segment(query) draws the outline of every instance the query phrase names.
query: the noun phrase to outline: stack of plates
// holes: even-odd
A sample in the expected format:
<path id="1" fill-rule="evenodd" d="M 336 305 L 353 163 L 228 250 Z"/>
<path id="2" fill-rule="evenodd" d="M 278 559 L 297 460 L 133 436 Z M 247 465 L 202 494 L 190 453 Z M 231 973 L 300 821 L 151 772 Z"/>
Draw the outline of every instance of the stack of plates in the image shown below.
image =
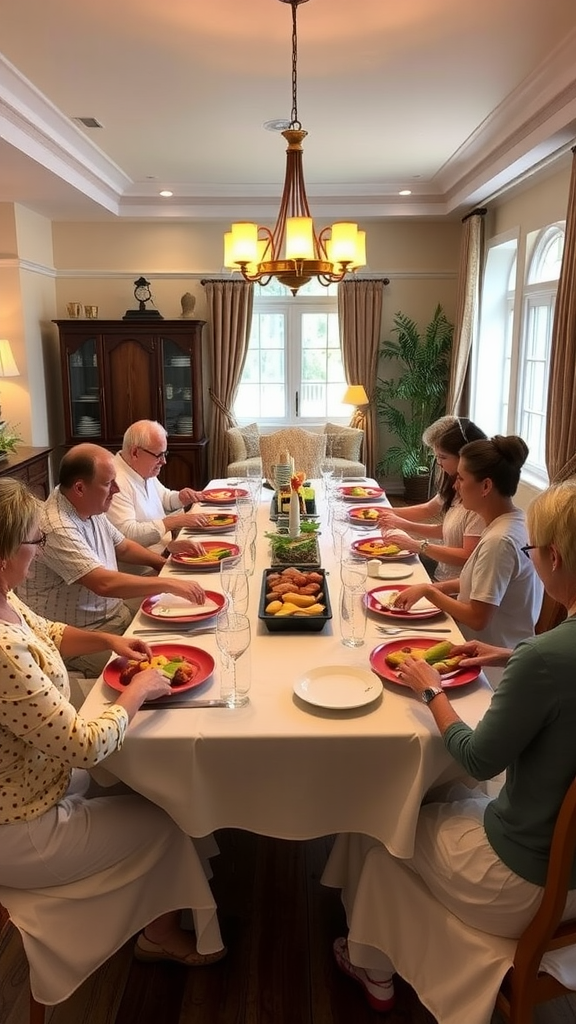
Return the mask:
<path id="1" fill-rule="evenodd" d="M 193 425 L 192 417 L 180 416 L 176 422 L 176 426 L 175 433 L 180 434 L 191 434 Z"/>
<path id="2" fill-rule="evenodd" d="M 184 356 L 180 356 L 174 357 L 170 360 L 172 366 L 181 367 L 186 367 L 190 365 L 190 361 L 188 357 Z"/>
<path id="3" fill-rule="evenodd" d="M 85 436 L 98 435 L 100 432 L 100 425 L 98 421 L 88 416 L 82 416 L 78 426 L 78 434 Z"/>

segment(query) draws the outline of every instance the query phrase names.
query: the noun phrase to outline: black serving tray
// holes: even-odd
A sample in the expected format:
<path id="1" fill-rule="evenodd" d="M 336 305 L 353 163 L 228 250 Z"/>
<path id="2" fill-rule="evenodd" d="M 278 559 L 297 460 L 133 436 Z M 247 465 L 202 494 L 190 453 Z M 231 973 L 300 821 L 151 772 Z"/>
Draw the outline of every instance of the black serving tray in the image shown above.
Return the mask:
<path id="1" fill-rule="evenodd" d="M 269 589 L 268 578 L 271 574 L 275 574 L 282 569 L 273 568 L 264 570 L 261 591 L 258 616 L 269 632 L 319 632 L 323 630 L 326 624 L 332 617 L 332 613 L 326 578 L 325 570 L 321 569 L 311 570 L 309 566 L 301 571 L 313 571 L 322 576 L 321 589 L 323 596 L 320 601 L 325 607 L 324 613 L 316 616 L 283 616 L 277 617 L 264 611 L 269 602 L 266 596 Z M 296 566 L 292 568 L 302 568 Z"/>
<path id="2" fill-rule="evenodd" d="M 317 512 L 316 499 L 314 498 L 305 501 L 306 513 L 301 513 L 301 520 L 317 517 Z M 277 500 L 277 496 L 275 492 L 271 500 L 270 513 L 270 519 L 274 521 L 285 517 L 287 520 L 287 513 L 278 513 Z"/>

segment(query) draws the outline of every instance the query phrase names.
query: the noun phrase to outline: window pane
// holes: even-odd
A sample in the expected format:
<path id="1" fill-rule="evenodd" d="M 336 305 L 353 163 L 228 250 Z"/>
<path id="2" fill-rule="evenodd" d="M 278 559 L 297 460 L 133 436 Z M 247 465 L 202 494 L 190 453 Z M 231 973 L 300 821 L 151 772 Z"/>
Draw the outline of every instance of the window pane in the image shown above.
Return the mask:
<path id="1" fill-rule="evenodd" d="M 530 264 L 528 275 L 528 284 L 532 284 L 558 280 L 560 273 L 564 242 L 564 229 L 556 224 L 546 228 L 540 235 L 536 243 Z"/>

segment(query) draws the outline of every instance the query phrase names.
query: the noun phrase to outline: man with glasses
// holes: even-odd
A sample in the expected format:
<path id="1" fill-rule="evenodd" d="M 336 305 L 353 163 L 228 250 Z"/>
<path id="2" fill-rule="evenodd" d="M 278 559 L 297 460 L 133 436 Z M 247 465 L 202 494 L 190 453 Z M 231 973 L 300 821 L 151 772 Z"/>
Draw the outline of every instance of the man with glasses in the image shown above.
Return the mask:
<path id="1" fill-rule="evenodd" d="M 172 576 L 163 577 L 161 587 L 156 576 L 138 576 L 119 571 L 118 559 L 130 566 L 147 567 L 156 574 L 166 562 L 161 555 L 125 537 L 115 528 L 106 515 L 113 497 L 118 491 L 114 458 L 110 452 L 95 444 L 83 443 L 69 450 L 61 462 L 58 485 L 43 505 L 40 520 L 39 554 L 32 564 L 27 578 L 18 589 L 18 596 L 35 611 L 49 620 L 65 622 L 80 628 L 122 634 L 132 620 L 134 612 L 144 598 L 164 591 L 195 603 L 204 603 L 205 595 L 203 588 L 188 579 Z M 65 660 L 67 667 L 79 671 L 92 679 L 101 674 L 110 652 L 96 652 Z"/>
<path id="2" fill-rule="evenodd" d="M 195 554 L 201 553 L 201 546 L 189 539 L 172 539 L 171 531 L 207 525 L 207 517 L 184 511 L 184 507 L 200 500 L 203 493 L 187 487 L 177 491 L 166 488 L 157 478 L 167 459 L 167 434 L 161 423 L 149 420 L 140 420 L 131 425 L 124 434 L 122 448 L 114 457 L 118 489 L 112 500 L 107 514 L 110 520 L 124 536 L 159 554 L 167 550 L 172 553 Z M 122 570 L 134 573 L 144 571 L 138 567 L 121 565 Z"/>

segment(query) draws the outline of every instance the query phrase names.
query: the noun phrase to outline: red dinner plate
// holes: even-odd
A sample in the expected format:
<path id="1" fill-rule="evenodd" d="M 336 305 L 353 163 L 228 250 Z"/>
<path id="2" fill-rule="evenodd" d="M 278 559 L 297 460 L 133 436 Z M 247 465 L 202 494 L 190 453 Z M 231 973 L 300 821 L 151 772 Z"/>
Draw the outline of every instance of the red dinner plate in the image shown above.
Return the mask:
<path id="1" fill-rule="evenodd" d="M 206 526 L 201 526 L 197 525 L 193 527 L 194 531 L 209 532 L 218 532 L 223 530 L 227 530 L 236 524 L 237 518 L 236 514 L 228 513 L 207 513 L 206 516 L 208 522 Z"/>
<path id="2" fill-rule="evenodd" d="M 384 496 L 385 492 L 380 488 L 361 485 L 357 485 L 356 487 L 352 486 L 343 487 L 339 488 L 339 492 L 342 498 L 347 501 L 363 502 L 380 499 Z M 360 488 L 363 493 L 359 494 L 353 493 Z"/>
<path id="3" fill-rule="evenodd" d="M 238 496 L 243 497 L 248 495 L 247 490 L 236 488 L 224 488 L 207 490 L 202 492 L 202 502 L 221 505 L 234 504 Z"/>
<path id="4" fill-rule="evenodd" d="M 207 560 L 200 560 L 198 556 L 192 556 L 181 554 L 172 554 L 171 559 L 177 564 L 186 566 L 193 572 L 214 571 L 218 569 L 220 564 L 220 558 L 216 556 Z M 225 550 L 232 556 L 240 554 L 240 548 L 236 544 L 213 540 L 211 541 L 203 541 L 203 548 L 208 555 L 212 552 L 216 552 Z M 228 557 L 223 555 L 219 557 Z"/>
<path id="5" fill-rule="evenodd" d="M 404 687 L 408 685 L 401 681 L 396 670 L 386 663 L 385 658 L 389 655 L 405 647 L 427 649 L 440 642 L 442 638 L 408 637 L 379 645 L 370 654 L 370 664 L 373 671 L 383 679 Z M 461 670 L 456 670 L 454 674 L 449 674 L 445 678 L 441 677 L 441 684 L 444 689 L 460 686 L 471 682 L 478 678 L 481 669 L 475 668 L 466 668 Z"/>
<path id="6" fill-rule="evenodd" d="M 379 536 L 368 537 L 360 539 L 352 543 L 351 548 L 357 554 L 368 559 L 375 558 L 381 559 L 385 561 L 406 560 L 414 557 L 413 553 L 405 550 L 400 550 L 393 554 L 384 554 L 384 548 L 391 546 Z"/>
<path id="7" fill-rule="evenodd" d="M 158 602 L 156 597 L 149 597 L 145 599 L 140 608 L 143 614 L 157 621 L 162 621 L 167 624 L 171 623 L 180 624 L 204 620 L 214 616 L 221 610 L 225 603 L 225 597 L 220 593 L 206 590 L 206 598 L 211 600 L 218 606 L 210 611 L 178 616 L 170 615 L 162 615 L 154 611 L 155 607 Z"/>
<path id="8" fill-rule="evenodd" d="M 377 587 L 365 594 L 365 604 L 368 610 L 393 619 L 412 620 L 416 620 L 432 618 L 443 614 L 440 609 L 426 609 L 419 611 L 396 611 L 382 606 L 379 602 L 378 595 L 388 593 L 392 591 L 397 592 L 407 589 L 408 585 L 397 584 Z"/>
<path id="9" fill-rule="evenodd" d="M 198 671 L 192 681 L 180 686 L 172 687 L 172 693 L 177 694 L 189 689 L 196 687 L 205 681 L 212 673 L 214 669 L 214 660 L 210 654 L 204 650 L 183 644 L 165 643 L 149 644 L 153 656 L 163 655 L 170 659 L 176 657 L 183 657 L 198 667 Z M 106 665 L 103 672 L 103 680 L 114 689 L 122 692 L 127 688 L 120 681 L 120 673 L 126 665 L 129 659 L 125 657 L 118 657 Z"/>
<path id="10" fill-rule="evenodd" d="M 380 512 L 381 508 L 374 506 L 365 506 L 361 508 L 355 507 L 350 509 L 348 513 L 348 517 L 352 522 L 361 524 L 367 526 L 374 526 L 377 520 L 377 516 Z M 374 513 L 377 515 L 367 516 L 365 513 Z"/>

